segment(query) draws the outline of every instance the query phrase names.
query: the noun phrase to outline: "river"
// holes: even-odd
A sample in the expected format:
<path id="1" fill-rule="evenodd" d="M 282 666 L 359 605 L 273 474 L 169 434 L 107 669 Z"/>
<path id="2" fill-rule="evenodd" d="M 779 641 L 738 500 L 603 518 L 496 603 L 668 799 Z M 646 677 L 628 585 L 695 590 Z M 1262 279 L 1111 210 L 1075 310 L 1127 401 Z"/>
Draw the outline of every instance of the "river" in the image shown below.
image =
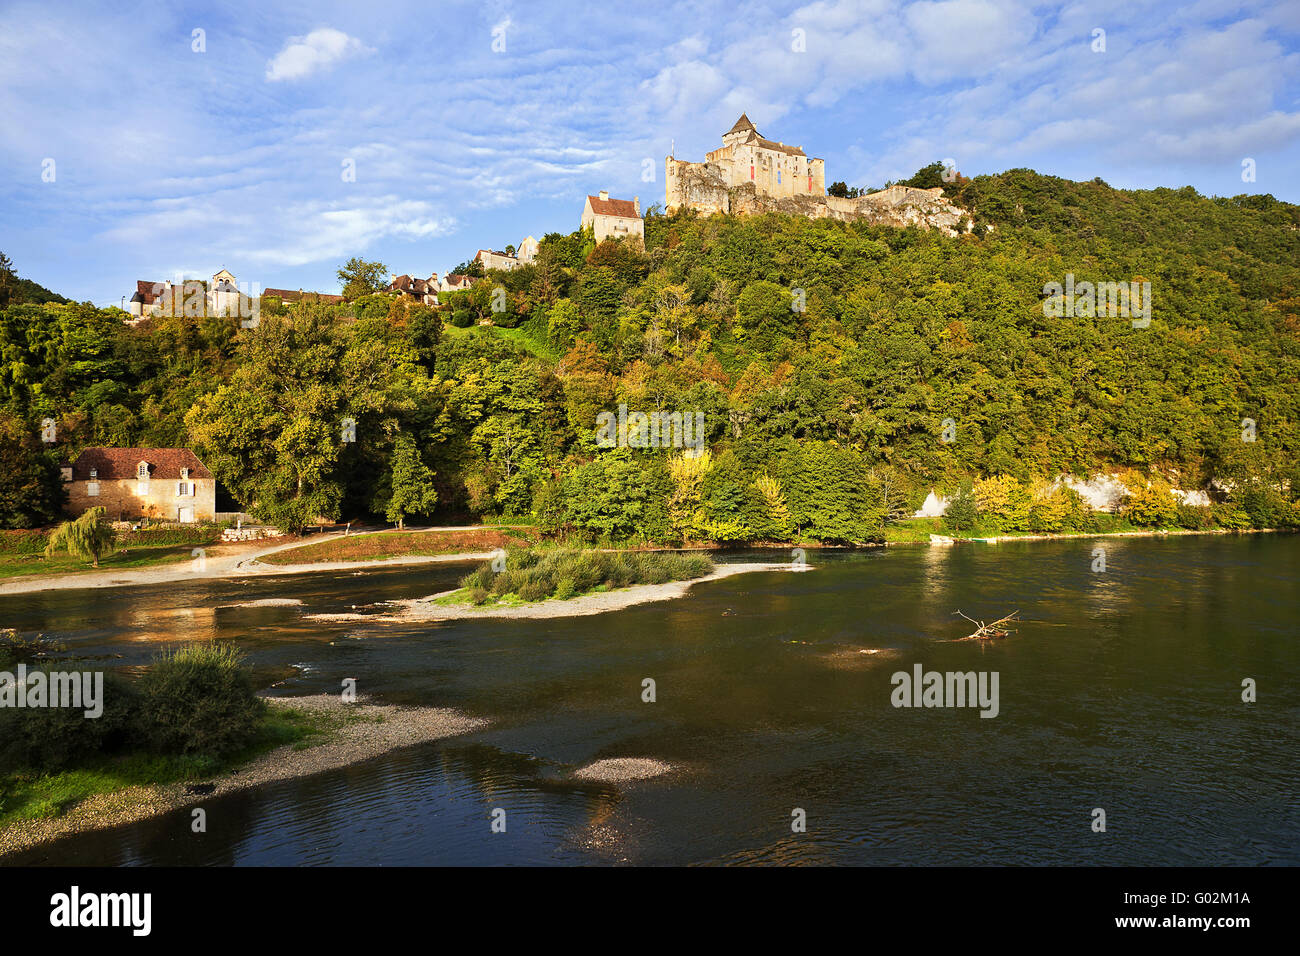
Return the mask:
<path id="1" fill-rule="evenodd" d="M 485 731 L 397 752 L 356 766 L 207 801 L 208 833 L 193 834 L 188 810 L 108 831 L 71 837 L 8 861 L 23 864 L 802 864 L 1300 864 L 1296 744 L 1300 721 L 1300 536 L 1247 535 L 892 547 L 864 552 L 808 551 L 811 573 L 749 573 L 699 585 L 685 598 L 585 618 L 408 624 L 317 622 L 305 616 L 446 590 L 465 569 L 444 565 L 195 583 L 185 586 L 56 591 L 0 597 L 0 624 L 59 639 L 74 653 L 137 669 L 163 646 L 185 641 L 232 640 L 247 653 L 260 684 L 278 696 L 339 691 L 345 677 L 379 701 L 455 707 L 492 722 Z M 893 672 L 997 672 L 998 716 L 984 719 L 977 708 L 895 708 Z M 572 776 L 577 767 L 605 757 L 651 757 L 674 766 L 666 776 L 627 785 L 594 784 Z M 986 620 L 1019 609 L 1024 622 L 999 642 L 951 642 L 972 630 L 955 610 Z M 301 600 L 302 605 L 240 607 L 269 597 Z M 1258 702 L 1242 702 L 1244 678 L 1257 681 Z M 496 808 L 506 810 L 504 834 L 490 828 Z M 1105 810 L 1106 832 L 1093 832 L 1094 808 Z M 655 702 L 641 699 L 645 678 L 655 680 Z M 806 833 L 791 830 L 796 809 L 806 814 Z M 1092 571 L 1098 546 L 1106 550 L 1106 571 Z M 719 560 L 773 557 L 732 552 Z"/>

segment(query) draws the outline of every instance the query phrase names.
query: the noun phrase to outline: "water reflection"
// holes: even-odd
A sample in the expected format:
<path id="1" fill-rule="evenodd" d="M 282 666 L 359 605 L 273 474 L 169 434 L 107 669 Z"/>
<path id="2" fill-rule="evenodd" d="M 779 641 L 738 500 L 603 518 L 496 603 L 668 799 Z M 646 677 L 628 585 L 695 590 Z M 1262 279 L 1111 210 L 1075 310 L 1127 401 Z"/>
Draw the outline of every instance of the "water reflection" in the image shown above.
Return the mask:
<path id="1" fill-rule="evenodd" d="M 344 675 L 381 700 L 456 707 L 493 722 L 483 731 L 321 775 L 208 802 L 209 833 L 193 836 L 186 812 L 64 842 L 25 857 L 26 862 L 127 864 L 702 863 L 1300 863 L 1294 748 L 1300 721 L 1300 661 L 1293 618 L 1300 594 L 1300 538 L 1245 536 L 893 548 L 865 553 L 809 552 L 814 572 L 741 575 L 696 587 L 688 598 L 595 617 L 541 621 L 461 621 L 435 625 L 328 624 L 305 616 L 446 590 L 465 570 L 445 567 L 199 584 L 164 593 L 135 589 L 0 598 L 0 614 L 21 630 L 59 637 L 80 653 L 120 655 L 122 666 L 141 666 L 160 647 L 199 635 L 238 642 L 275 694 L 336 692 Z M 969 710 L 892 709 L 890 675 L 918 663 L 935 670 L 998 670 L 1002 713 L 990 721 Z M 607 757 L 648 757 L 674 766 L 667 776 L 626 785 L 592 784 L 572 777 L 578 766 Z M 987 621 L 1019 608 L 1025 621 L 1012 638 L 990 644 L 950 641 L 969 632 L 957 609 Z M 1238 699 L 1241 677 L 1257 675 L 1268 696 L 1252 708 Z M 1102 840 L 1088 828 L 1092 806 L 1106 807 L 1111 829 Z M 644 677 L 655 678 L 659 699 L 646 705 L 639 694 Z M 794 807 L 808 811 L 808 833 L 789 830 Z M 494 807 L 507 810 L 507 834 L 490 832 Z M 1091 571 L 1097 546 L 1106 547 L 1107 571 Z"/>

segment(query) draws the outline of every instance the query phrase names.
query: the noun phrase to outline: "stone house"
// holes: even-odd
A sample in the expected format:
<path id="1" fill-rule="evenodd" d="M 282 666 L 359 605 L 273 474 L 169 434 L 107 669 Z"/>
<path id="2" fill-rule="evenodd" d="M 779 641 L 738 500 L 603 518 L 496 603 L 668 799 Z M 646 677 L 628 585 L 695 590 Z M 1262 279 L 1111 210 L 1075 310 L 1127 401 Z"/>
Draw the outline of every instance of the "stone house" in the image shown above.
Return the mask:
<path id="1" fill-rule="evenodd" d="M 607 239 L 629 238 L 644 245 L 644 224 L 639 203 L 639 197 L 634 196 L 633 200 L 611 199 L 607 191 L 600 191 L 597 196 L 587 195 L 582 214 L 581 229 L 592 228 L 597 243 Z"/>
<path id="2" fill-rule="evenodd" d="M 520 264 L 526 264 L 531 263 L 535 260 L 539 247 L 539 243 L 532 235 L 528 235 L 520 244 L 516 252 L 516 256 Z"/>
<path id="3" fill-rule="evenodd" d="M 216 479 L 189 449 L 165 448 L 124 448 L 92 447 L 84 450 L 74 463 L 62 466 L 63 479 L 68 492 L 68 512 L 78 516 L 91 507 L 104 506 L 107 519 L 129 521 L 146 517 L 185 523 L 216 520 Z"/>
<path id="4" fill-rule="evenodd" d="M 479 249 L 476 254 L 474 261 L 480 262 L 485 270 L 494 269 L 510 271 L 517 267 L 520 263 L 516 256 L 511 256 L 504 252 Z"/>
<path id="5" fill-rule="evenodd" d="M 155 315 L 222 316 L 248 316 L 252 314 L 250 295 L 240 292 L 233 274 L 223 269 L 214 275 L 210 282 L 192 280 L 151 282 L 138 279 L 136 292 L 130 299 L 128 310 L 133 317 L 132 324 Z"/>
<path id="6" fill-rule="evenodd" d="M 439 291 L 449 292 L 462 291 L 470 289 L 474 282 L 474 277 L 457 274 L 447 274 L 438 286 Z"/>
<path id="7" fill-rule="evenodd" d="M 428 279 L 417 279 L 405 274 L 395 277 L 388 287 L 388 291 L 430 306 L 438 304 L 437 293 L 439 286 L 438 274 L 434 271 Z"/>

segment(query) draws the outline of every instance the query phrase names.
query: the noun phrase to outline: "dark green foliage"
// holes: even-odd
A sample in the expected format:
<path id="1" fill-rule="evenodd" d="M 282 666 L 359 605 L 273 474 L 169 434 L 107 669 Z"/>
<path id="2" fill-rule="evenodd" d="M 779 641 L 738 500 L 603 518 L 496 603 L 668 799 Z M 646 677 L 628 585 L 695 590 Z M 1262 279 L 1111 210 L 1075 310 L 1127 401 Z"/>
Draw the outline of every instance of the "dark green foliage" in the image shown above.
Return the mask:
<path id="1" fill-rule="evenodd" d="M 247 745 L 265 708 L 264 702 L 256 696 L 251 680 L 238 651 L 227 645 L 208 644 L 187 646 L 166 653 L 156 660 L 138 683 L 138 718 L 141 736 L 148 749 L 165 754 L 201 754 L 219 757 L 228 755 Z"/>
<path id="2" fill-rule="evenodd" d="M 946 527 L 955 531 L 970 530 L 980 517 L 974 490 L 970 485 L 966 484 L 959 488 L 949 500 L 948 505 L 943 517 L 943 522 Z"/>
<path id="3" fill-rule="evenodd" d="M 130 681 L 112 672 L 104 672 L 102 690 L 103 710 L 99 717 L 87 718 L 85 708 L 47 706 L 30 708 L 0 707 L 0 768 L 9 769 L 26 767 L 52 771 L 68 768 L 103 753 L 118 751 L 131 746 L 139 735 L 137 689 Z M 69 664 L 39 668 L 44 673 L 73 671 L 79 680 L 82 673 Z M 30 668 L 27 673 L 29 681 L 34 671 Z"/>
<path id="4" fill-rule="evenodd" d="M 42 460 L 92 444 L 193 446 L 242 505 L 291 528 L 334 517 L 384 516 L 399 432 L 410 436 L 428 473 L 429 520 L 532 514 L 546 532 L 602 539 L 747 541 L 788 533 L 802 540 L 869 542 L 934 488 L 1005 474 L 1028 487 L 1061 474 L 1177 475 L 1181 489 L 1201 488 L 1215 476 L 1244 491 L 1210 513 L 1216 523 L 1283 526 L 1294 520 L 1300 450 L 1300 208 L 1263 195 L 1208 200 L 1189 189 L 1117 190 L 1097 181 L 1076 183 L 1021 170 L 945 183 L 934 163 L 906 182 L 936 186 L 968 210 L 977 230 L 964 236 L 781 215 L 648 217 L 644 252 L 626 243 L 595 243 L 589 233 L 547 234 L 534 263 L 389 321 L 390 297 L 370 294 L 345 307 L 298 303 L 249 331 L 223 320 L 158 319 L 127 327 L 118 312 L 76 304 L 0 308 L 0 411 L 22 447 L 10 449 L 19 491 L 0 495 L 0 528 L 49 522 L 56 496 Z M 623 404 L 636 411 L 703 412 L 712 467 L 689 489 L 670 474 L 681 447 L 601 449 L 595 443 L 596 415 Z M 1149 280 L 1155 301 L 1149 328 L 1134 328 L 1126 317 L 1045 316 L 1043 286 L 1069 274 L 1081 282 Z M 1062 497 L 987 519 L 1022 530 L 1095 529 L 1105 522 Z M 1202 520 L 1161 500 L 1140 515 L 1153 526 Z M 51 453 L 30 446 L 37 422 L 57 418 L 61 444 Z M 342 447 L 338 424 L 345 414 L 357 419 L 357 443 Z M 507 292 L 507 312 L 491 312 L 491 294 L 498 284 Z M 946 417 L 956 422 L 956 441 L 937 440 Z M 1258 423 L 1258 441 L 1240 438 L 1245 417 Z"/>
<path id="5" fill-rule="evenodd" d="M 563 599 L 600 588 L 613 589 L 642 584 L 657 584 L 702 577 L 710 573 L 715 566 L 707 555 L 657 552 L 595 551 L 563 549 L 541 551 L 511 548 L 507 552 L 505 569 L 497 572 L 489 561 L 461 580 L 471 603 L 477 604 L 511 595 L 522 601 L 535 602 L 553 598 Z"/>

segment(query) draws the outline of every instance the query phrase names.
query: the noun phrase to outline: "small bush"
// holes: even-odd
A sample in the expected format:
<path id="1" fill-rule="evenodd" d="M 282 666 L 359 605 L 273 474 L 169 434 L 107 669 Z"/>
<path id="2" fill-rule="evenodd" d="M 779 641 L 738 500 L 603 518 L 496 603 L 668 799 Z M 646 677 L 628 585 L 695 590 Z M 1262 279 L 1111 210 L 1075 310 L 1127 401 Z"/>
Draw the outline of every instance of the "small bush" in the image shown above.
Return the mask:
<path id="1" fill-rule="evenodd" d="M 1209 507 L 1187 505 L 1179 503 L 1176 509 L 1176 524 L 1181 528 L 1192 530 L 1206 530 L 1214 525 L 1214 515 Z"/>
<path id="2" fill-rule="evenodd" d="M 552 590 L 543 579 L 537 578 L 525 581 L 516 592 L 522 600 L 530 602 L 542 601 L 550 597 Z"/>
<path id="3" fill-rule="evenodd" d="M 534 602 L 553 597 L 565 599 L 603 587 L 618 588 L 647 583 L 662 583 L 705 576 L 713 570 L 712 560 L 701 554 L 684 555 L 667 553 L 580 551 L 568 549 L 522 550 L 508 552 L 506 570 L 493 574 L 489 561 L 462 579 L 462 586 L 470 590 L 469 599 L 478 605 L 492 596 L 517 595 L 522 601 Z M 484 600 L 475 600 L 480 591 Z"/>
<path id="4" fill-rule="evenodd" d="M 468 591 L 467 597 L 470 603 L 477 606 L 485 604 L 491 596 L 490 592 L 486 589 L 481 587 L 470 587 Z"/>
<path id="5" fill-rule="evenodd" d="M 131 682 L 111 672 L 103 674 L 102 697 L 103 710 L 99 717 L 90 718 L 85 715 L 88 705 L 79 708 L 46 706 L 28 708 L 0 707 L 0 768 L 31 768 L 43 771 L 62 770 L 101 753 L 115 751 L 129 744 L 133 738 L 136 706 L 136 689 Z M 25 690 L 36 670 L 28 670 L 28 683 L 20 691 Z M 50 674 L 50 668 L 39 668 L 40 672 Z"/>
<path id="6" fill-rule="evenodd" d="M 197 644 L 185 646 L 162 655 L 139 681 L 139 725 L 143 746 L 156 752 L 170 754 L 200 754 L 220 757 L 233 753 L 249 743 L 266 706 L 256 695 L 248 673 L 242 666 L 242 656 L 233 646 L 221 644 Z"/>

